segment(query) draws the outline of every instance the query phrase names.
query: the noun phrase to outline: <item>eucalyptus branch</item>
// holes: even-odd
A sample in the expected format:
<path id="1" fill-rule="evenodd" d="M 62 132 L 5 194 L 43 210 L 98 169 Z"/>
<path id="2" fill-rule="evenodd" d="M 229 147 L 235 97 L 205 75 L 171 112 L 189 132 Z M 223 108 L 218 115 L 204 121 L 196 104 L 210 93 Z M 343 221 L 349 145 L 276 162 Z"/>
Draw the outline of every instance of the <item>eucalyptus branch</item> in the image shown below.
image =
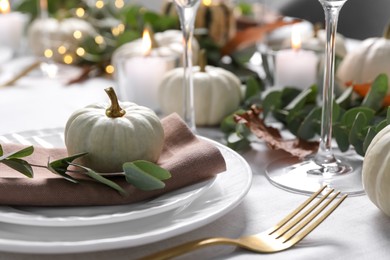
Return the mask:
<path id="1" fill-rule="evenodd" d="M 273 90 L 264 95 L 257 101 L 252 103 L 254 97 L 248 97 L 243 103 L 242 109 L 234 113 L 223 121 L 220 128 L 226 133 L 226 139 L 227 145 L 234 149 L 239 149 L 248 148 L 251 141 L 252 133 L 245 127 L 249 124 L 234 121 L 234 115 L 240 115 L 251 112 L 247 111 L 248 101 L 252 105 L 258 106 L 263 112 L 259 115 L 265 123 L 267 118 L 282 124 L 284 128 L 290 131 L 296 138 L 309 141 L 316 137 L 320 134 L 321 116 L 321 106 L 318 102 L 318 87 L 314 85 L 304 91 L 293 88 L 287 87 L 277 90 Z M 340 150 L 344 152 L 348 150 L 351 145 L 358 154 L 364 156 L 367 148 L 374 136 L 387 125 L 390 124 L 390 107 L 383 105 L 387 94 L 388 82 L 388 76 L 385 74 L 380 74 L 373 82 L 367 94 L 363 97 L 357 97 L 352 86 L 348 88 L 334 101 L 333 112 L 333 132 L 334 138 Z"/>
<path id="2" fill-rule="evenodd" d="M 0 162 L 9 167 L 21 173 L 30 178 L 34 177 L 33 167 L 44 168 L 55 174 L 64 178 L 64 179 L 73 183 L 79 183 L 78 179 L 70 175 L 75 173 L 84 174 L 92 179 L 117 191 L 122 195 L 127 195 L 127 193 L 122 187 L 92 169 L 73 162 L 75 160 L 80 157 L 87 155 L 87 153 L 82 153 L 70 156 L 53 161 L 48 160 L 47 165 L 41 165 L 29 163 L 29 162 L 20 158 L 30 156 L 34 151 L 34 147 L 32 146 L 27 147 L 15 152 L 4 154 L 0 143 Z M 164 188 L 166 184 L 161 181 L 171 178 L 171 174 L 168 171 L 153 163 L 148 161 L 136 161 L 134 162 L 128 162 L 123 165 L 124 174 L 123 175 L 127 182 L 137 188 L 143 190 L 152 190 Z M 69 165 L 81 169 L 79 170 L 69 169 Z"/>

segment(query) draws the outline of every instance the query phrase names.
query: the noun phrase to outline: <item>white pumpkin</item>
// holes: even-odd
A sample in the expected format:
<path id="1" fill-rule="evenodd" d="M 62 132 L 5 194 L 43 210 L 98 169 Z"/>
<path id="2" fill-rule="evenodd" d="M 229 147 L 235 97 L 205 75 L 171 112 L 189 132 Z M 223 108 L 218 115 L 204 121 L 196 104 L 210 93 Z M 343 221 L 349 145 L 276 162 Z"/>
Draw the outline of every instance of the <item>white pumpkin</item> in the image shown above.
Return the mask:
<path id="1" fill-rule="evenodd" d="M 315 31 L 315 36 L 304 40 L 302 43 L 302 48 L 316 51 L 320 53 L 324 53 L 325 49 L 326 41 L 326 31 L 322 29 Z M 336 56 L 343 58 L 347 55 L 347 50 L 344 36 L 338 33 L 336 35 L 336 43 L 335 52 Z"/>
<path id="2" fill-rule="evenodd" d="M 390 39 L 385 37 L 380 38 L 370 38 L 365 40 L 354 50 L 348 53 L 342 61 L 339 66 L 336 73 L 336 77 L 340 85 L 343 86 L 349 82 L 360 84 L 369 83 L 373 81 L 379 74 L 384 73 L 390 76 Z M 389 84 L 388 94 L 390 94 L 390 82 Z"/>
<path id="3" fill-rule="evenodd" d="M 387 215 L 390 216 L 390 145 L 390 124 L 383 129 L 374 137 L 367 150 L 365 156 L 363 163 L 362 174 L 363 185 L 366 193 L 370 200 Z"/>
<path id="4" fill-rule="evenodd" d="M 38 19 L 34 20 L 28 29 L 27 35 L 30 48 L 35 55 L 42 56 L 46 49 L 50 49 L 53 53 L 52 59 L 58 62 L 63 62 L 64 54 L 70 54 L 75 61 L 77 60 L 76 50 L 84 39 L 86 35 L 94 36 L 97 33 L 91 24 L 79 18 L 67 18 L 62 20 L 58 20 L 53 18 L 48 18 L 46 19 Z M 82 34 L 75 38 L 74 34 L 77 31 Z M 65 49 L 59 51 L 58 48 L 62 45 Z"/>
<path id="5" fill-rule="evenodd" d="M 109 88 L 105 90 L 109 96 L 111 101 L 111 105 L 107 103 L 99 103 L 90 105 L 74 112 L 70 117 L 67 122 L 65 130 L 65 143 L 69 155 L 86 152 L 89 154 L 80 158 L 78 162 L 99 172 L 118 172 L 122 171 L 122 164 L 136 160 L 144 160 L 156 162 L 161 153 L 164 139 L 164 132 L 160 121 L 157 115 L 151 109 L 128 102 L 119 103 L 113 89 Z"/>
<path id="6" fill-rule="evenodd" d="M 182 63 L 182 58 L 184 50 L 183 41 L 183 33 L 179 30 L 165 30 L 167 31 L 150 34 L 154 37 L 151 42 L 155 43 L 149 55 L 151 56 L 164 57 L 176 57 L 181 65 Z M 125 44 L 119 47 L 113 54 L 112 58 L 113 64 L 117 64 L 123 57 L 137 57 L 145 55 L 145 49 L 142 38 L 140 38 Z M 197 64 L 198 55 L 199 49 L 199 45 L 195 37 L 191 43 L 193 55 L 193 64 Z"/>
<path id="7" fill-rule="evenodd" d="M 195 119 L 195 124 L 199 126 L 210 126 L 219 124 L 226 116 L 233 112 L 238 108 L 242 98 L 241 85 L 240 80 L 231 72 L 221 68 L 210 66 L 206 66 L 202 61 L 206 58 L 199 59 L 201 66 L 193 66 L 194 97 Z M 159 93 L 160 107 L 163 114 L 169 114 L 175 112 L 181 115 L 183 114 L 183 85 L 184 75 L 183 68 L 177 68 L 168 72 L 163 78 L 159 87 Z"/>

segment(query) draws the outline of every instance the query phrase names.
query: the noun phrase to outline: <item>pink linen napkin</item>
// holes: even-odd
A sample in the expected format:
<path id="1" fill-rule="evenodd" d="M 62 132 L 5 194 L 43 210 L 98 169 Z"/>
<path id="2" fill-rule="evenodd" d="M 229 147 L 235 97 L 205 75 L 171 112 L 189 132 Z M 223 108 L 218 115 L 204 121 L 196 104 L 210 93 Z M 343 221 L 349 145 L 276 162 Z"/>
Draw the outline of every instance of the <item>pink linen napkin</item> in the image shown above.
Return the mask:
<path id="1" fill-rule="evenodd" d="M 165 133 L 164 147 L 157 164 L 171 172 L 172 177 L 166 181 L 166 188 L 153 191 L 143 191 L 136 188 L 126 182 L 124 176 L 113 176 L 109 178 L 125 189 L 129 195 L 125 197 L 114 190 L 90 179 L 81 177 L 82 181 L 76 184 L 70 182 L 44 168 L 34 167 L 34 178 L 27 178 L 22 174 L 0 163 L 0 205 L 46 206 L 81 206 L 104 205 L 115 205 L 133 203 L 152 198 L 182 187 L 204 180 L 226 170 L 226 165 L 223 157 L 218 148 L 209 142 L 198 138 L 192 133 L 178 115 L 173 114 L 161 120 Z M 35 146 L 35 151 L 31 156 L 23 158 L 32 164 L 46 165 L 49 155 L 52 160 L 67 157 L 67 149 L 49 149 Z M 25 145 L 15 144 L 1 144 L 5 153 L 21 150 Z"/>

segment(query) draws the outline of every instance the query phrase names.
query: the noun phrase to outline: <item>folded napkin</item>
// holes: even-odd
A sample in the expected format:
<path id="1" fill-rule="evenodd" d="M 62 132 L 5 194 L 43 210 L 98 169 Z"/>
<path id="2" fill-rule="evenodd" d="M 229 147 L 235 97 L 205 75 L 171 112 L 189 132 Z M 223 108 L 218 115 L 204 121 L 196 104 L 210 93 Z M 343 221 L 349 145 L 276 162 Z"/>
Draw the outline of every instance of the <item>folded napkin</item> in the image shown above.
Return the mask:
<path id="1" fill-rule="evenodd" d="M 161 120 L 165 133 L 165 137 L 163 150 L 158 162 L 160 166 L 170 171 L 173 176 L 165 182 L 167 186 L 163 189 L 152 191 L 143 191 L 136 188 L 126 182 L 124 176 L 113 176 L 109 178 L 124 188 L 130 194 L 125 197 L 112 189 L 83 176 L 78 184 L 71 183 L 44 168 L 34 167 L 34 178 L 27 178 L 22 174 L 0 163 L 0 205 L 46 206 L 80 206 L 103 205 L 115 205 L 132 203 L 152 198 L 176 189 L 204 180 L 224 171 L 226 167 L 224 159 L 217 147 L 202 139 L 197 138 L 188 128 L 178 115 L 173 114 Z M 67 157 L 67 149 L 48 149 L 34 146 L 35 150 L 31 156 L 23 158 L 32 164 L 46 165 L 49 155 L 52 160 Z M 20 150 L 26 145 L 14 144 L 2 144 L 4 153 Z"/>

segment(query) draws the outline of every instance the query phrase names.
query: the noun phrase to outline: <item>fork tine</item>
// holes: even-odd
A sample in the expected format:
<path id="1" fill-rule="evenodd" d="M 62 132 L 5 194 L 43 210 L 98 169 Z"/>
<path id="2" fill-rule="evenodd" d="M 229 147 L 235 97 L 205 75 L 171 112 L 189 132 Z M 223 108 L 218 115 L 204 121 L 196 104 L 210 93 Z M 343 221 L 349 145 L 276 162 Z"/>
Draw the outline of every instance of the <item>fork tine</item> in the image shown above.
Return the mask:
<path id="1" fill-rule="evenodd" d="M 282 236 L 284 241 L 288 241 L 293 244 L 297 243 L 310 233 L 312 231 L 328 217 L 346 198 L 349 195 L 345 194 L 326 211 L 318 218 L 313 222 L 312 221 L 316 217 L 328 207 L 341 192 L 337 192 L 326 202 L 319 208 L 314 212 L 307 218 L 297 226 Z M 312 223 L 308 225 L 311 221 Z"/>
<path id="2" fill-rule="evenodd" d="M 325 185 L 316 192 L 313 194 L 304 202 L 293 211 L 285 217 L 269 230 L 269 235 L 270 235 L 277 231 L 288 222 L 293 218 L 300 212 L 301 212 L 303 208 L 304 208 L 318 196 L 327 186 Z"/>
<path id="3" fill-rule="evenodd" d="M 298 216 L 290 221 L 288 222 L 273 234 L 277 238 L 281 237 L 283 235 L 290 230 L 295 226 L 302 220 L 306 217 L 318 207 L 334 190 L 335 189 L 330 189 L 329 191 L 318 200 L 314 203 L 307 209 L 306 210 L 302 209 L 302 213 Z"/>

